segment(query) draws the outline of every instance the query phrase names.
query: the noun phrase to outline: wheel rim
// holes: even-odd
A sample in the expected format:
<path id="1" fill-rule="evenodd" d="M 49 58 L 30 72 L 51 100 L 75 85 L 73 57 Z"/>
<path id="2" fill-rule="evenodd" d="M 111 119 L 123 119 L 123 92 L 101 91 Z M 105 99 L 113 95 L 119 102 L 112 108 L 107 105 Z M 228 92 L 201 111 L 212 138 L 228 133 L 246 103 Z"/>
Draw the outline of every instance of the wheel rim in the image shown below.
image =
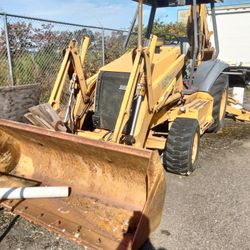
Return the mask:
<path id="1" fill-rule="evenodd" d="M 198 146 L 199 136 L 197 132 L 196 132 L 193 143 L 192 154 L 192 165 L 196 160 L 198 150 Z"/>
<path id="2" fill-rule="evenodd" d="M 227 89 L 225 89 L 222 95 L 220 107 L 219 118 L 221 121 L 223 118 L 224 114 L 227 101 Z"/>

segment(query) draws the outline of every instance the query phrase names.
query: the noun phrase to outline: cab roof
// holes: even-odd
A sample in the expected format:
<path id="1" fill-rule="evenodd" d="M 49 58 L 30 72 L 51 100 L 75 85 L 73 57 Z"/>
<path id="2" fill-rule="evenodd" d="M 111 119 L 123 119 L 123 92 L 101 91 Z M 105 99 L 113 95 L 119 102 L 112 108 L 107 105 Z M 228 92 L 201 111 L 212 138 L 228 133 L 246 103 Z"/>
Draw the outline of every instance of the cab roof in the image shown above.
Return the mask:
<path id="1" fill-rule="evenodd" d="M 143 3 L 147 5 L 158 7 L 173 7 L 178 6 L 191 5 L 193 2 L 193 0 L 144 0 Z M 197 0 L 197 4 L 201 4 L 214 3 L 223 2 L 223 0 Z M 137 2 L 139 1 L 137 0 L 132 0 Z"/>

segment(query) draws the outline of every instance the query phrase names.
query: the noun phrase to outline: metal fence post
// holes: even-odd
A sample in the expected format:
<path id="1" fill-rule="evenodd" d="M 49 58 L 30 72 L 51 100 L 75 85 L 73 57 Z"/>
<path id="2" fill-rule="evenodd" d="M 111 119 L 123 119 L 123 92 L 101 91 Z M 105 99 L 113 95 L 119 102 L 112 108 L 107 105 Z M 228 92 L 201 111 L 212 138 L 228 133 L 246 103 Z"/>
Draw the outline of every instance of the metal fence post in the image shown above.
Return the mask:
<path id="1" fill-rule="evenodd" d="M 5 12 L 4 14 L 4 25 L 5 33 L 6 45 L 8 61 L 9 69 L 9 76 L 12 87 L 13 86 L 15 85 L 14 80 L 13 71 L 12 62 L 10 46 L 9 37 L 8 29 L 7 16 Z"/>
<path id="2" fill-rule="evenodd" d="M 105 32 L 103 27 L 102 29 L 102 61 L 103 67 L 105 64 Z"/>

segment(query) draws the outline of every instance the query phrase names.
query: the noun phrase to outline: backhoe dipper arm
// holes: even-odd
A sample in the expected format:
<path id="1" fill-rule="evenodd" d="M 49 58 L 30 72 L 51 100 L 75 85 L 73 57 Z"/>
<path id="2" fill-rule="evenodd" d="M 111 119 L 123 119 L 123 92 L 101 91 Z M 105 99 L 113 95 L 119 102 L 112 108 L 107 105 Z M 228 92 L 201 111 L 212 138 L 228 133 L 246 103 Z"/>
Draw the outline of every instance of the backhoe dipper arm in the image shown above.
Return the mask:
<path id="1" fill-rule="evenodd" d="M 190 45 L 192 49 L 190 54 L 194 55 L 193 59 L 195 60 L 195 67 L 199 66 L 202 61 L 207 61 L 205 60 L 213 59 L 212 58 L 214 54 L 214 49 L 211 45 L 211 36 L 214 32 L 209 31 L 208 27 L 207 16 L 207 8 L 205 4 L 199 4 L 195 5 L 191 5 L 187 24 L 187 33 Z M 194 20 L 196 17 L 197 21 L 195 23 Z M 217 47 L 219 46 L 216 46 L 216 53 L 218 49 Z M 197 28 L 197 30 L 194 29 Z"/>
<path id="2" fill-rule="evenodd" d="M 83 68 L 82 64 L 85 58 L 89 42 L 89 38 L 85 38 L 84 42 L 83 43 L 83 48 L 81 54 L 81 58 L 78 52 L 76 42 L 75 40 L 72 40 L 66 50 L 63 61 L 61 65 L 60 70 L 57 76 L 51 95 L 49 100 L 49 104 L 51 105 L 54 110 L 58 110 L 60 107 L 60 101 L 63 89 L 64 86 L 66 81 L 67 75 L 69 75 L 70 79 L 74 76 L 73 75 L 77 76 L 76 82 L 77 81 L 78 83 L 82 98 L 84 103 L 87 103 L 89 98 L 87 97 L 89 96 L 88 89 L 84 75 Z"/>

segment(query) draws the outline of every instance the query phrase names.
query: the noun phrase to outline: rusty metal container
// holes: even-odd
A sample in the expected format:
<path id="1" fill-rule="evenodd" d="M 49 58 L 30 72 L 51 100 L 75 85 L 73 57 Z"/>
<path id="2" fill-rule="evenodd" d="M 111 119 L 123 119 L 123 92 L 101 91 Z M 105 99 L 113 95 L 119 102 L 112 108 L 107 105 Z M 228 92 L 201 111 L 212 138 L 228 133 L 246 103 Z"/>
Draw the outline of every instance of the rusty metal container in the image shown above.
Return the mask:
<path id="1" fill-rule="evenodd" d="M 1 205 L 33 222 L 43 226 L 92 249 L 137 249 L 147 239 L 149 235 L 159 224 L 165 197 L 165 183 L 164 172 L 157 152 L 83 138 L 79 136 L 48 130 L 6 120 L 0 120 L 0 187 L 43 186 L 65 185 L 70 187 L 71 191 L 69 198 L 60 198 L 2 201 Z"/>

